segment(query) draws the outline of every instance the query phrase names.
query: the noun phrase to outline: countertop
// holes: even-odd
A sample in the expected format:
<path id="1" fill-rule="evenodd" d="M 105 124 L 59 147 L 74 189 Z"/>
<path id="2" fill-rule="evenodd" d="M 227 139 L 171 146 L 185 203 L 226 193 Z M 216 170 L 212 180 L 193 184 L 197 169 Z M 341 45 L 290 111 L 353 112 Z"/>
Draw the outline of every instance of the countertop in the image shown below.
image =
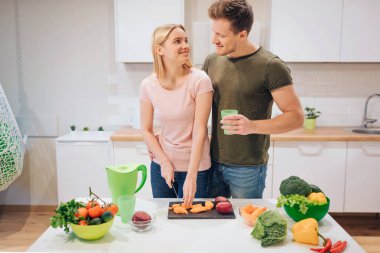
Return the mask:
<path id="1" fill-rule="evenodd" d="M 255 199 L 231 199 L 237 219 L 221 219 L 213 220 L 209 219 L 197 220 L 168 220 L 167 215 L 169 202 L 176 199 L 137 199 L 135 210 L 143 210 L 152 212 L 156 214 L 156 220 L 151 231 L 139 233 L 132 230 L 129 224 L 122 224 L 119 216 L 115 217 L 115 221 L 108 234 L 96 241 L 86 241 L 79 239 L 72 233 L 67 234 L 61 229 L 48 228 L 33 244 L 27 251 L 40 252 L 123 252 L 138 252 L 143 253 L 154 252 L 177 253 L 204 252 L 210 253 L 231 252 L 247 253 L 258 252 L 269 252 L 298 253 L 309 252 L 310 245 L 292 242 L 292 234 L 290 230 L 295 222 L 286 215 L 283 209 L 278 210 L 288 220 L 288 234 L 285 242 L 266 248 L 261 247 L 260 242 L 249 235 L 253 229 L 244 223 L 238 212 L 239 207 L 251 203 L 255 205 L 275 208 L 275 200 Z M 328 213 L 319 223 L 319 232 L 335 241 L 345 239 L 348 243 L 344 253 L 359 253 L 366 252 L 353 239 Z"/>
<path id="2" fill-rule="evenodd" d="M 276 134 L 271 134 L 271 140 L 274 141 L 380 141 L 380 135 L 361 134 L 352 132 L 353 127 L 320 127 L 313 130 L 306 130 L 302 128 L 297 129 L 286 133 Z M 143 141 L 142 133 L 141 129 L 123 128 L 114 132 L 111 136 L 111 141 Z M 158 128 L 155 132 L 159 132 Z"/>

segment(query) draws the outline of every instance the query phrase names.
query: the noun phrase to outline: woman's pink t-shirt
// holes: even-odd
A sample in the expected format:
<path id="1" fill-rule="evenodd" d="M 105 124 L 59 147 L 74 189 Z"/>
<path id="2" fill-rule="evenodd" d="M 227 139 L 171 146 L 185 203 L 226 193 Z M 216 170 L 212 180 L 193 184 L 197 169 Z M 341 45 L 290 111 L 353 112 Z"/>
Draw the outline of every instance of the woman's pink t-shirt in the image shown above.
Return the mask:
<path id="1" fill-rule="evenodd" d="M 211 81 L 205 72 L 191 67 L 190 72 L 183 83 L 177 88 L 173 90 L 167 90 L 160 85 L 156 74 L 153 74 L 143 80 L 140 90 L 140 100 L 151 103 L 154 109 L 154 114 L 161 126 L 161 131 L 158 137 L 158 140 L 163 150 L 173 165 L 176 171 L 186 172 L 189 166 L 192 146 L 192 137 L 195 113 L 196 97 L 201 94 L 213 91 Z M 198 170 L 200 171 L 209 169 L 211 165 L 210 156 L 210 146 L 207 134 L 204 140 L 204 147 L 202 152 L 202 156 Z M 159 163 L 156 158 L 152 160 Z"/>

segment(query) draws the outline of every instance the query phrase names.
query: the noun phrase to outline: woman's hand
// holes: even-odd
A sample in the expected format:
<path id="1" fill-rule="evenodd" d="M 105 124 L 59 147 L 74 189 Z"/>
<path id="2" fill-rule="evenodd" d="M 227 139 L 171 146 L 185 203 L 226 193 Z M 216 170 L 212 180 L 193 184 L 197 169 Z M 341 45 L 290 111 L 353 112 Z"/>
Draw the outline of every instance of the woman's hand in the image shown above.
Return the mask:
<path id="1" fill-rule="evenodd" d="M 171 187 L 172 189 L 172 182 L 174 182 L 174 168 L 172 164 L 169 160 L 165 160 L 167 161 L 161 162 L 160 167 L 161 165 L 161 175 L 165 180 L 170 189 Z"/>
<path id="2" fill-rule="evenodd" d="M 191 206 L 195 196 L 197 185 L 197 176 L 195 175 L 191 175 L 188 173 L 185 180 L 184 184 L 183 189 L 184 204 L 187 206 Z"/>

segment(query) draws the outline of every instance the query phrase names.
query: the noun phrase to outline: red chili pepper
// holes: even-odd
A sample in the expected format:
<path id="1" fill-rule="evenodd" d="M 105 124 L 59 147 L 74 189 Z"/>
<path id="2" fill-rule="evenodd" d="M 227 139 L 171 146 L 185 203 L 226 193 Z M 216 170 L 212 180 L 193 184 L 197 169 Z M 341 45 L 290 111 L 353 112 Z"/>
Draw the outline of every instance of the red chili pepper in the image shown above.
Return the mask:
<path id="1" fill-rule="evenodd" d="M 340 245 L 330 250 L 331 253 L 338 253 L 343 252 L 347 245 L 347 242 L 345 241 L 343 241 Z"/>
<path id="2" fill-rule="evenodd" d="M 331 239 L 327 238 L 323 238 L 324 240 L 324 247 L 322 248 L 310 248 L 311 251 L 320 252 L 320 253 L 324 253 L 328 252 L 331 248 L 332 247 L 332 243 Z"/>
<path id="3" fill-rule="evenodd" d="M 340 241 L 338 241 L 333 245 L 332 245 L 331 249 L 338 247 L 342 242 L 343 241 L 338 240 Z"/>
<path id="4" fill-rule="evenodd" d="M 331 249 L 332 243 L 331 239 L 327 238 L 326 237 L 326 242 L 324 248 L 323 248 L 318 252 L 323 253 L 325 253 L 329 251 Z"/>

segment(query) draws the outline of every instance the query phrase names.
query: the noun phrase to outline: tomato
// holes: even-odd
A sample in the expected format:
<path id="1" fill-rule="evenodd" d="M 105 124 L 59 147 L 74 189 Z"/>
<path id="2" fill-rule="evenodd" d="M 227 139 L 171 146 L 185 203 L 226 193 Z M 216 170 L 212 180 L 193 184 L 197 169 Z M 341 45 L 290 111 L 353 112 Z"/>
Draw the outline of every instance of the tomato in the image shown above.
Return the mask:
<path id="1" fill-rule="evenodd" d="M 92 206 L 89 210 L 88 208 L 88 213 L 89 215 L 92 219 L 100 217 L 104 211 L 104 209 L 98 205 L 93 207 Z"/>
<path id="2" fill-rule="evenodd" d="M 75 214 L 75 216 L 79 218 L 80 217 L 84 217 L 82 218 L 86 219 L 88 215 L 88 210 L 86 208 L 82 207 L 80 207 Z"/>
<path id="3" fill-rule="evenodd" d="M 80 220 L 78 224 L 78 225 L 83 226 L 87 226 L 88 225 L 86 221 L 87 220 Z"/>
<path id="4" fill-rule="evenodd" d="M 91 200 L 93 201 L 88 201 L 86 205 L 86 209 L 90 209 L 90 208 L 95 206 L 99 206 L 99 203 L 97 201 Z"/>
<path id="5" fill-rule="evenodd" d="M 110 204 L 105 207 L 105 211 L 109 211 L 114 215 L 116 215 L 118 211 L 118 206 L 114 204 Z"/>

